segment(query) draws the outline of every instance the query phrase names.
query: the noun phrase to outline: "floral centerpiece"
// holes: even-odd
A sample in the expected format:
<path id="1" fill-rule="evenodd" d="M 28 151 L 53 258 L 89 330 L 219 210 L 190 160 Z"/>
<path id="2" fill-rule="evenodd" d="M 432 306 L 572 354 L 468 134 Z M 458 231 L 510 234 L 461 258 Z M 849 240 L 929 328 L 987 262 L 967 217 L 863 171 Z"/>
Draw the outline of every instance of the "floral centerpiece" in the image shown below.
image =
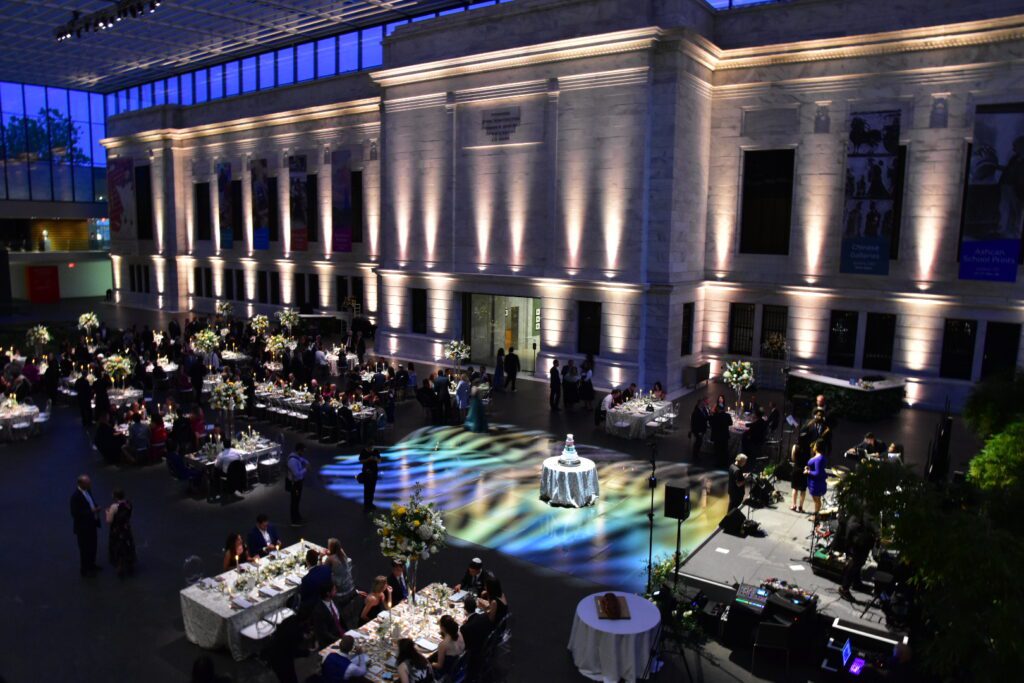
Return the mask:
<path id="1" fill-rule="evenodd" d="M 95 313 L 91 312 L 87 312 L 80 315 L 78 321 L 78 329 L 84 332 L 89 337 L 99 326 L 99 320 Z"/>
<path id="2" fill-rule="evenodd" d="M 291 339 L 283 335 L 277 334 L 268 337 L 266 341 L 266 350 L 273 358 L 277 358 L 283 353 L 286 348 L 290 348 Z"/>
<path id="3" fill-rule="evenodd" d="M 447 534 L 440 511 L 431 503 L 424 503 L 422 499 L 422 486 L 417 484 L 414 488 L 412 497 L 407 505 L 393 504 L 389 511 L 378 516 L 375 520 L 380 541 L 382 554 L 386 557 L 406 563 L 410 598 L 415 605 L 416 567 L 419 560 L 425 560 L 445 546 Z"/>
<path id="4" fill-rule="evenodd" d="M 232 411 L 244 409 L 246 405 L 246 397 L 244 385 L 240 382 L 225 381 L 214 386 L 210 399 L 210 406 L 215 409 Z"/>
<path id="5" fill-rule="evenodd" d="M 199 352 L 206 354 L 211 353 L 219 347 L 220 343 L 219 335 L 211 329 L 204 329 L 193 335 L 191 342 L 192 348 Z"/>
<path id="6" fill-rule="evenodd" d="M 118 354 L 109 356 L 105 361 L 103 365 L 104 369 L 111 377 L 115 382 L 123 382 L 131 373 L 134 367 L 134 363 L 131 358 Z"/>
<path id="7" fill-rule="evenodd" d="M 257 314 L 251 318 L 250 325 L 252 329 L 256 334 L 261 336 L 266 332 L 269 327 L 269 320 L 267 316 L 262 314 Z"/>
<path id="8" fill-rule="evenodd" d="M 293 309 L 289 308 L 285 308 L 275 313 L 275 315 L 279 320 L 280 326 L 290 332 L 300 323 L 300 315 Z"/>
<path id="9" fill-rule="evenodd" d="M 248 452 L 252 452 L 258 450 L 264 442 L 264 438 L 260 433 L 250 427 L 242 433 L 237 441 L 237 445 L 239 449 Z"/>
<path id="10" fill-rule="evenodd" d="M 742 391 L 753 385 L 754 381 L 753 366 L 749 361 L 734 361 L 727 364 L 722 377 L 724 382 L 732 388 L 737 394 L 737 401 L 742 405 Z"/>
<path id="11" fill-rule="evenodd" d="M 230 317 L 233 312 L 233 306 L 232 302 L 224 300 L 218 300 L 215 305 L 216 314 L 223 317 Z"/>
<path id="12" fill-rule="evenodd" d="M 52 341 L 52 336 L 47 328 L 43 325 L 36 325 L 28 329 L 26 336 L 27 343 L 34 347 L 36 355 L 40 355 L 41 347 Z"/>
<path id="13" fill-rule="evenodd" d="M 153 338 L 153 342 L 156 347 L 159 347 L 162 343 L 165 337 L 164 333 L 155 330 L 152 334 Z"/>
<path id="14" fill-rule="evenodd" d="M 471 347 L 463 341 L 454 339 L 445 343 L 443 351 L 445 357 L 452 360 L 456 368 L 461 364 L 462 360 L 470 358 Z"/>
<path id="15" fill-rule="evenodd" d="M 783 334 L 776 332 L 770 332 L 762 343 L 761 347 L 763 356 L 770 359 L 781 360 L 785 359 L 789 350 L 787 340 Z"/>

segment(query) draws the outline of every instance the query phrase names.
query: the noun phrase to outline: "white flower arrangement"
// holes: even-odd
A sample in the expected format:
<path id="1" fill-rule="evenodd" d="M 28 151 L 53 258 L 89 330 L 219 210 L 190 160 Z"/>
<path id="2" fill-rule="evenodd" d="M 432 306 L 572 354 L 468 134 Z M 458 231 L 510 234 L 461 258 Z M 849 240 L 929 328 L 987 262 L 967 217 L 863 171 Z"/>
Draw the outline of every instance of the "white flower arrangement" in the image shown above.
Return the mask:
<path id="1" fill-rule="evenodd" d="M 130 357 L 115 354 L 105 359 L 103 366 L 105 371 L 116 381 L 122 381 L 130 375 L 134 367 L 134 363 Z"/>
<path id="2" fill-rule="evenodd" d="M 290 348 L 289 344 L 293 343 L 290 338 L 279 334 L 268 336 L 266 343 L 266 348 L 273 358 L 276 358 L 280 356 L 286 348 Z"/>
<path id="3" fill-rule="evenodd" d="M 164 333 L 157 331 L 153 331 L 153 341 L 155 346 L 159 347 L 162 343 L 165 337 Z"/>
<path id="4" fill-rule="evenodd" d="M 393 504 L 390 511 L 378 516 L 375 521 L 383 555 L 406 563 L 418 560 L 425 560 L 445 546 L 447 534 L 440 511 L 436 509 L 433 503 L 422 503 L 422 486 L 416 484 L 410 502 L 406 505 Z"/>
<path id="5" fill-rule="evenodd" d="M 221 328 L 220 333 L 221 337 L 225 337 L 226 338 L 230 333 L 230 329 L 228 328 Z"/>
<path id="6" fill-rule="evenodd" d="M 753 368 L 752 363 L 745 361 L 734 361 L 727 364 L 724 372 L 722 376 L 724 382 L 736 391 L 741 392 L 753 385 L 754 381 Z"/>
<path id="7" fill-rule="evenodd" d="M 78 328 L 88 334 L 90 334 L 99 327 L 99 320 L 95 313 L 91 312 L 80 314 L 78 321 Z"/>
<path id="8" fill-rule="evenodd" d="M 762 344 L 762 352 L 766 357 L 778 359 L 785 359 L 789 349 L 786 337 L 780 333 L 776 332 L 770 332 Z"/>
<path id="9" fill-rule="evenodd" d="M 40 347 L 52 342 L 52 336 L 48 329 L 43 325 L 36 325 L 28 329 L 26 336 L 27 343 L 35 347 Z"/>
<path id="10" fill-rule="evenodd" d="M 191 342 L 192 348 L 198 352 L 206 354 L 214 351 L 220 346 L 220 338 L 213 330 L 208 328 L 198 332 L 192 337 Z"/>
<path id="11" fill-rule="evenodd" d="M 233 310 L 233 306 L 232 302 L 223 300 L 216 301 L 215 309 L 217 314 L 224 317 L 231 317 Z"/>
<path id="12" fill-rule="evenodd" d="M 285 308 L 275 313 L 281 326 L 289 332 L 299 324 L 300 320 L 299 314 L 293 309 L 289 308 Z"/>
<path id="13" fill-rule="evenodd" d="M 267 316 L 262 314 L 257 314 L 251 318 L 250 323 L 251 328 L 256 334 L 261 336 L 266 332 L 269 327 L 269 320 Z"/>
<path id="14" fill-rule="evenodd" d="M 215 409 L 222 410 L 241 410 L 245 408 L 246 404 L 246 399 L 245 388 L 243 383 L 227 381 L 222 383 L 215 385 L 211 394 L 210 402 L 210 406 Z"/>
<path id="15" fill-rule="evenodd" d="M 257 432 L 251 427 L 250 427 L 242 433 L 236 443 L 237 448 L 243 451 L 249 452 L 253 452 L 259 449 L 264 444 L 265 440 L 263 436 Z"/>
<path id="16" fill-rule="evenodd" d="M 469 358 L 471 353 L 471 347 L 462 340 L 450 340 L 444 344 L 444 356 L 454 361 L 460 361 Z"/>

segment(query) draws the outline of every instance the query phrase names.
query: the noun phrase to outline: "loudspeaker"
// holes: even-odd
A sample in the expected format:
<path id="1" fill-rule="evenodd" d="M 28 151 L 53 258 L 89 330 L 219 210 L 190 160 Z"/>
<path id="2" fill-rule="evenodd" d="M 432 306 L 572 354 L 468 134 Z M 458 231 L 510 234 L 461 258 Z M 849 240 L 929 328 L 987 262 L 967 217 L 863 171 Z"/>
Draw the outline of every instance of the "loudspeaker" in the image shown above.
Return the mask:
<path id="1" fill-rule="evenodd" d="M 742 536 L 744 525 L 746 521 L 746 516 L 741 512 L 739 508 L 735 508 L 726 514 L 719 524 L 724 533 L 736 536 Z"/>
<path id="2" fill-rule="evenodd" d="M 689 490 L 686 488 L 666 485 L 665 490 L 665 517 L 675 519 L 681 521 L 688 519 L 690 512 L 690 503 Z"/>

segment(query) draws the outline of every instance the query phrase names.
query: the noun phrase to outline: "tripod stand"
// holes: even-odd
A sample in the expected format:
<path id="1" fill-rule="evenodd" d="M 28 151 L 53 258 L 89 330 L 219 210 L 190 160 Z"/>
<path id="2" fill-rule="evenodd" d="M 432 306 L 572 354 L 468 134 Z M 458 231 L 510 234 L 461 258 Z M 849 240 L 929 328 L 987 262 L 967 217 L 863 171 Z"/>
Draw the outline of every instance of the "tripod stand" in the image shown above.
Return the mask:
<path id="1" fill-rule="evenodd" d="M 653 543 L 654 521 L 655 517 L 654 508 L 654 499 L 657 486 L 656 468 L 657 446 L 657 442 L 652 438 L 648 443 L 651 455 L 650 454 L 651 473 L 648 482 L 650 493 L 650 504 L 649 511 L 647 515 L 649 523 L 649 550 L 647 568 L 647 593 L 650 595 L 653 591 L 652 581 L 653 575 Z"/>

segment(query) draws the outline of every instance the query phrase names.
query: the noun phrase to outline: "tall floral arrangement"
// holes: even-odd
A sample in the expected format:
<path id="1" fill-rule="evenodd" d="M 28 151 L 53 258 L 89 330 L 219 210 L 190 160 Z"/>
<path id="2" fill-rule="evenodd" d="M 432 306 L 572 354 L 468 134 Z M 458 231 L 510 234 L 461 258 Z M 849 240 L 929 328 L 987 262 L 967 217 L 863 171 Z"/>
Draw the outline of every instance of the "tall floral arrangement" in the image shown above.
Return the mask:
<path id="1" fill-rule="evenodd" d="M 130 357 L 124 356 L 119 354 L 115 354 L 105 359 L 103 366 L 105 371 L 116 381 L 120 382 L 125 380 L 131 373 L 134 367 L 134 363 Z"/>
<path id="2" fill-rule="evenodd" d="M 240 382 L 225 381 L 214 386 L 210 400 L 210 406 L 215 409 L 222 410 L 241 410 L 245 408 L 246 404 L 245 386 Z"/>
<path id="3" fill-rule="evenodd" d="M 268 337 L 266 341 L 266 348 L 273 358 L 278 358 L 286 348 L 290 348 L 294 341 L 284 335 L 276 334 Z"/>
<path id="4" fill-rule="evenodd" d="M 752 363 L 748 361 L 734 361 L 727 364 L 722 377 L 724 382 L 732 388 L 737 394 L 737 398 L 738 402 L 742 403 L 742 391 L 753 385 L 754 381 L 754 375 Z"/>
<path id="5" fill-rule="evenodd" d="M 250 325 L 254 333 L 261 336 L 269 329 L 269 320 L 267 316 L 262 314 L 257 314 L 251 318 Z"/>
<path id="6" fill-rule="evenodd" d="M 27 343 L 31 345 L 36 349 L 37 355 L 40 348 L 52 341 L 52 336 L 47 327 L 43 325 L 36 325 L 28 329 L 26 336 Z"/>
<path id="7" fill-rule="evenodd" d="M 217 314 L 224 317 L 230 317 L 233 312 L 233 306 L 232 302 L 224 300 L 217 300 L 215 309 Z"/>
<path id="8" fill-rule="evenodd" d="M 462 361 L 470 357 L 471 351 L 471 347 L 462 340 L 453 339 L 445 343 L 443 350 L 445 357 L 453 361 L 457 368 Z"/>
<path id="9" fill-rule="evenodd" d="M 275 313 L 281 326 L 286 330 L 290 332 L 300 323 L 300 315 L 293 309 L 289 308 L 285 308 Z"/>
<path id="10" fill-rule="evenodd" d="M 95 313 L 91 312 L 87 312 L 80 315 L 78 321 L 78 329 L 82 331 L 87 335 L 91 335 L 99 326 L 99 320 Z"/>
<path id="11" fill-rule="evenodd" d="M 213 352 L 220 346 L 220 338 L 218 334 L 211 329 L 207 328 L 200 331 L 192 336 L 191 342 L 191 346 L 197 351 L 204 354 Z"/>
<path id="12" fill-rule="evenodd" d="M 416 567 L 419 560 L 425 560 L 437 553 L 446 545 L 447 531 L 440 512 L 433 503 L 424 503 L 422 499 L 422 486 L 417 484 L 414 488 L 412 497 L 406 505 L 394 504 L 388 512 L 378 515 L 375 520 L 382 553 L 386 557 L 406 563 L 408 570 L 407 580 L 410 587 L 411 600 L 415 603 Z"/>
<path id="13" fill-rule="evenodd" d="M 157 331 L 153 331 L 153 342 L 156 347 L 159 347 L 162 343 L 165 337 L 164 333 Z"/>

